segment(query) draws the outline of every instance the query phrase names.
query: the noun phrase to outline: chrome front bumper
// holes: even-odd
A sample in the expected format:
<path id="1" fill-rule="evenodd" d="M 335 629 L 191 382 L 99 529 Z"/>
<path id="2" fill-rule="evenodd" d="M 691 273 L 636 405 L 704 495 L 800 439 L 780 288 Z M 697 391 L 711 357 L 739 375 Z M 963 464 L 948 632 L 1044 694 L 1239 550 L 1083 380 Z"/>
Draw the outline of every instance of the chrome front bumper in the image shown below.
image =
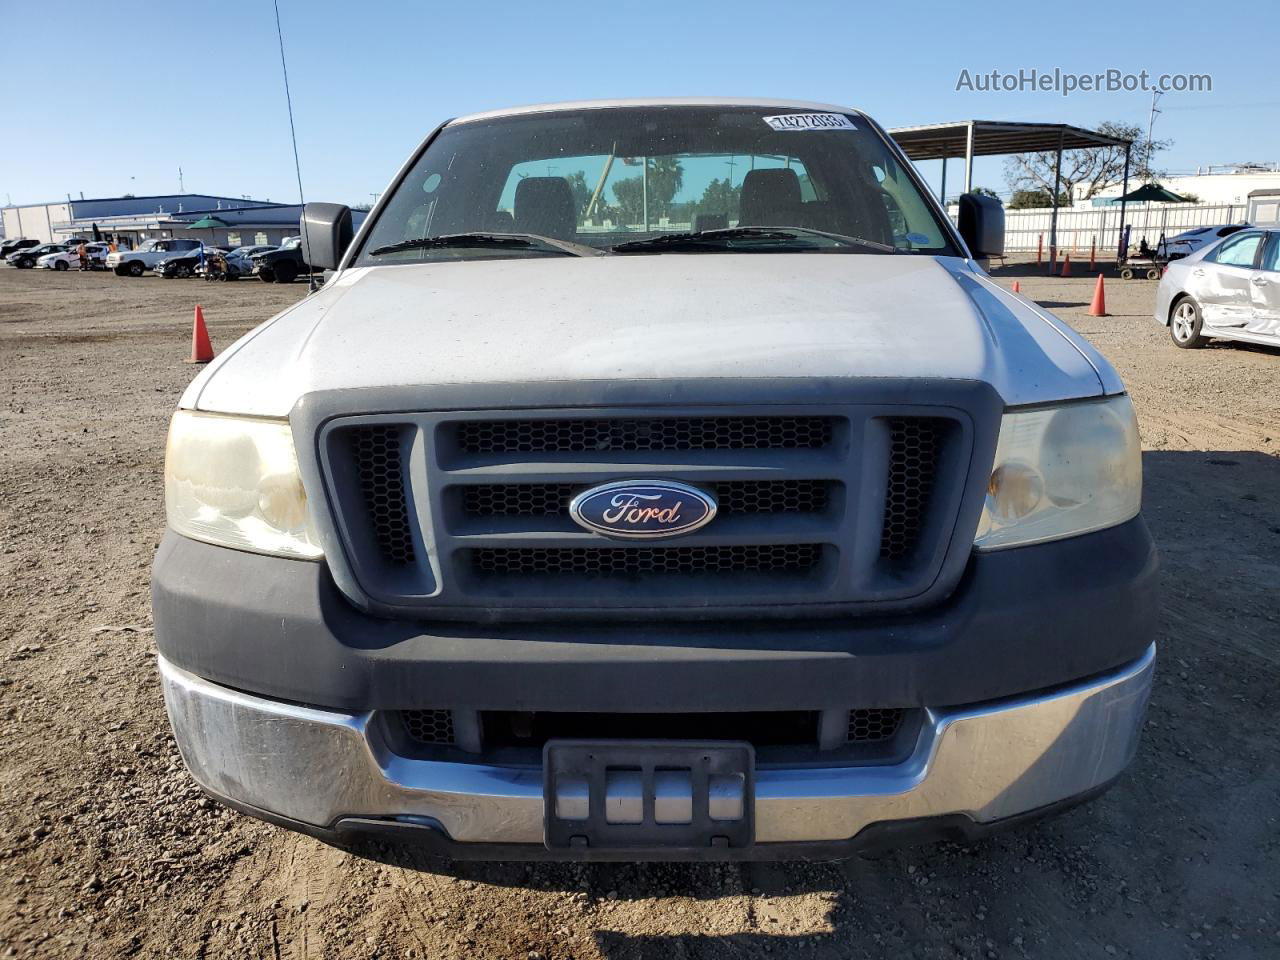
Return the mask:
<path id="1" fill-rule="evenodd" d="M 1152 682 L 1155 652 L 1154 644 L 1140 659 L 1106 675 L 1049 692 L 971 707 L 929 710 L 913 754 L 899 765 L 757 769 L 755 804 L 756 844 L 846 841 L 870 824 L 959 814 L 983 825 L 1043 808 L 1106 784 L 1123 771 L 1135 753 Z M 455 843 L 543 844 L 543 775 L 541 769 L 407 759 L 390 752 L 370 714 L 346 714 L 263 699 L 210 683 L 159 659 L 167 710 L 183 757 L 194 778 L 214 795 L 304 826 L 327 828 L 344 818 L 437 823 Z"/>

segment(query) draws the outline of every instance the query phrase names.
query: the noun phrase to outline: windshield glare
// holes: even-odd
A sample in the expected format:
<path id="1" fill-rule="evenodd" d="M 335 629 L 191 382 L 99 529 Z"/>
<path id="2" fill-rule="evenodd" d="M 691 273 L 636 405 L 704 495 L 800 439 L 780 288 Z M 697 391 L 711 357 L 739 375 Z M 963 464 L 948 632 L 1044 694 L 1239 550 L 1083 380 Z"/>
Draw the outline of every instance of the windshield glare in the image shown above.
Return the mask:
<path id="1" fill-rule="evenodd" d="M 605 249 L 633 240 L 735 227 L 798 227 L 867 240 L 906 252 L 955 255 L 949 233 L 883 139 L 857 114 L 815 114 L 786 108 L 654 106 L 559 111 L 456 124 L 440 132 L 396 189 L 365 239 L 355 263 L 364 264 L 558 255 L 545 247 L 433 247 L 371 255 L 371 251 L 406 241 L 465 233 L 530 233 Z M 808 234 L 791 241 L 776 238 L 734 243 L 727 249 L 756 252 L 762 249 L 796 252 L 859 252 L 859 248 Z"/>

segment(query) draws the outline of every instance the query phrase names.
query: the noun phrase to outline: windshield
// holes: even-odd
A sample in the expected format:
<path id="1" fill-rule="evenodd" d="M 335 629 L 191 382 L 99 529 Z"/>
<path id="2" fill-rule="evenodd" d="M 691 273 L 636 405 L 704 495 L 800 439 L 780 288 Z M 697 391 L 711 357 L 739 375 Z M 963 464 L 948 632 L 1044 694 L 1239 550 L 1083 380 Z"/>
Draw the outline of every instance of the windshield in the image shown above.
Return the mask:
<path id="1" fill-rule="evenodd" d="M 399 184 L 361 245 L 358 265 L 506 257 L 564 256 L 565 250 L 538 243 L 478 243 L 458 235 L 515 234 L 586 245 L 608 252 L 672 254 L 695 252 L 910 252 L 957 255 L 949 234 L 909 173 L 875 130 L 860 116 L 756 107 L 648 106 L 549 112 L 462 123 L 442 129 Z M 699 243 L 663 242 L 665 236 L 699 234 Z M 427 238 L 442 238 L 433 244 L 412 244 Z"/>

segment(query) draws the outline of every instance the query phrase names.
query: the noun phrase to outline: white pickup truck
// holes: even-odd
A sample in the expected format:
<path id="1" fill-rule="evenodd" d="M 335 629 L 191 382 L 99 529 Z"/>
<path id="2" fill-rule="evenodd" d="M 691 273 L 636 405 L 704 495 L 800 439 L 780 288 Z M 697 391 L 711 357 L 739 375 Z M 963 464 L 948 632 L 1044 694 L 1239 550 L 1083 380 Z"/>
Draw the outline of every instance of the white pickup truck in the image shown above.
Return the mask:
<path id="1" fill-rule="evenodd" d="M 158 262 L 175 253 L 198 249 L 203 246 L 202 241 L 194 239 L 174 238 L 170 239 L 156 239 L 145 241 L 135 250 L 124 250 L 111 253 L 107 256 L 106 266 L 120 276 L 141 277 L 144 272 L 153 268 Z"/>
<path id="2" fill-rule="evenodd" d="M 192 775 L 212 795 L 239 810 L 337 842 L 368 834 L 412 840 L 453 858 L 654 859 L 819 858 L 926 837 L 974 837 L 1093 797 L 1122 773 L 1137 747 L 1154 664 L 1156 553 L 1140 512 L 1140 447 L 1133 408 L 1113 367 L 1063 321 L 991 280 L 977 259 L 1003 250 L 1003 212 L 996 200 L 965 195 L 955 228 L 902 152 L 869 116 L 846 107 L 779 100 L 595 101 L 498 111 L 452 120 L 426 138 L 355 236 L 348 207 L 309 203 L 302 217 L 307 262 L 335 272 L 320 290 L 244 336 L 190 384 L 171 422 L 166 461 L 167 530 L 154 563 L 153 609 L 162 685 L 175 736 Z"/>

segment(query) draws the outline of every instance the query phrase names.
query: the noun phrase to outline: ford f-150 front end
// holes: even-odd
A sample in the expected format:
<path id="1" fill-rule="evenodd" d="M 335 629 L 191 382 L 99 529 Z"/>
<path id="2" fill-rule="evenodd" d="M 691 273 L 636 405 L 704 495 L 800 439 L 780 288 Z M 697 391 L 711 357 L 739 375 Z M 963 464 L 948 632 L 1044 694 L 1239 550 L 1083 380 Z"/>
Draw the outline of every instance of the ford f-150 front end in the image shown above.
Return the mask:
<path id="1" fill-rule="evenodd" d="M 192 776 L 212 795 L 248 813 L 334 840 L 368 833 L 412 836 L 454 858 L 661 859 L 827 857 L 918 836 L 972 835 L 1055 810 L 1105 789 L 1135 752 L 1153 672 L 1156 554 L 1140 512 L 1140 446 L 1132 405 L 1109 364 L 1060 320 L 991 282 L 883 130 L 849 108 L 782 102 L 687 100 L 570 104 L 481 114 L 444 124 L 409 161 L 319 291 L 244 337 L 191 384 L 171 425 L 165 473 L 169 526 L 155 563 L 153 597 L 161 676 L 173 729 Z M 343 212 L 317 208 L 310 262 L 324 264 L 325 231 L 344 247 Z"/>

